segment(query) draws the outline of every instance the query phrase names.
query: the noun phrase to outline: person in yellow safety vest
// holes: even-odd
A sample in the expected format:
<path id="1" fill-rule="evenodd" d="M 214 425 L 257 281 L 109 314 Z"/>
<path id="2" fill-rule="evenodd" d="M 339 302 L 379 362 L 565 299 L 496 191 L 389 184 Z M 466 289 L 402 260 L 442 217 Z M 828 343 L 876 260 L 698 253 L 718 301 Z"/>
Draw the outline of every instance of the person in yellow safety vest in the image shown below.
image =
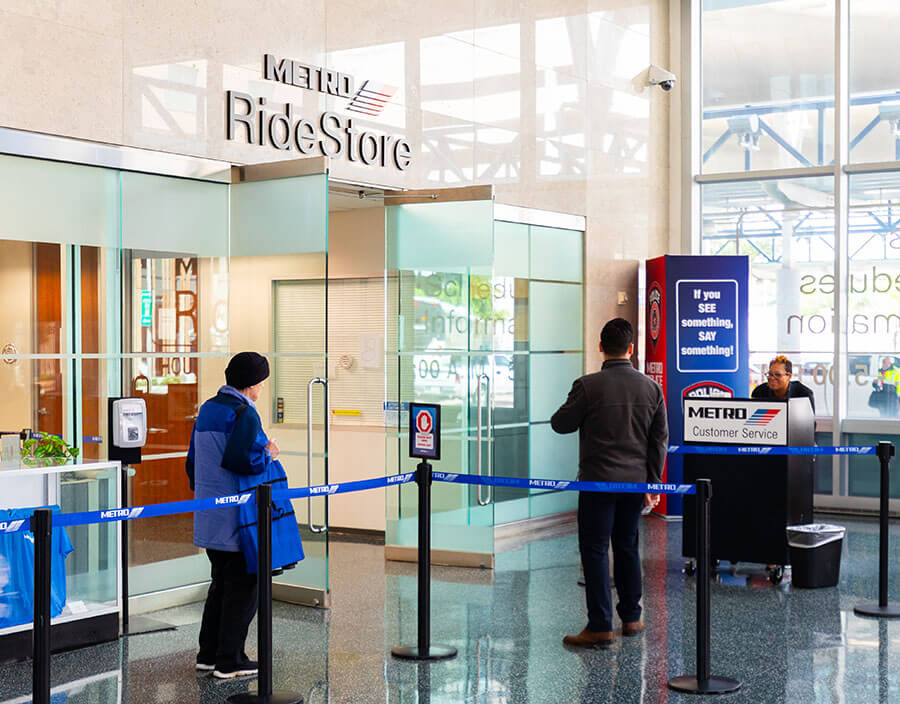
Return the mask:
<path id="1" fill-rule="evenodd" d="M 900 369 L 892 357 L 883 357 L 878 379 L 872 382 L 875 389 L 872 396 L 877 400 L 875 404 L 882 416 L 897 416 L 900 411 Z M 870 398 L 870 406 L 874 400 Z"/>

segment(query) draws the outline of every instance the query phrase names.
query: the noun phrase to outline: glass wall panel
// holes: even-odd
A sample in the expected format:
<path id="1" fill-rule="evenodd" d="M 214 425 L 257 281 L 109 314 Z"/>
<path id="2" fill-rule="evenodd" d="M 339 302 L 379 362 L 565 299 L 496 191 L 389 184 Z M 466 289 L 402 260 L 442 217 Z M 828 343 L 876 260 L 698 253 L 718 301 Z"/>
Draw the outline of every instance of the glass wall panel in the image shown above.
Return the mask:
<path id="1" fill-rule="evenodd" d="M 68 363 L 63 355 L 106 352 L 111 329 L 119 322 L 108 318 L 119 298 L 117 287 L 107 293 L 108 274 L 116 271 L 119 240 L 119 185 L 117 171 L 0 155 L 0 283 L 0 292 L 7 303 L 0 313 L 0 348 L 9 355 L 0 367 L 0 385 L 6 400 L 0 414 L 0 428 L 6 430 L 30 429 L 62 436 L 70 444 L 82 448 L 85 434 L 92 440 L 85 454 L 92 459 L 100 456 L 95 441 L 104 418 L 98 397 L 100 386 L 98 361 L 83 369 L 81 364 Z"/>
<path id="2" fill-rule="evenodd" d="M 325 173 L 238 183 L 231 187 L 230 322 L 231 350 L 255 350 L 268 356 L 272 373 L 257 404 L 267 434 L 279 444 L 280 459 L 292 488 L 328 483 L 326 440 L 331 421 L 323 384 L 312 381 L 332 376 L 327 362 L 328 180 Z M 277 585 L 324 590 L 328 588 L 328 541 L 325 529 L 328 521 L 328 497 L 293 501 L 303 540 L 305 560 L 276 578 Z M 312 416 L 306 411 L 310 389 L 313 397 Z"/>
<path id="3" fill-rule="evenodd" d="M 854 456 L 848 457 L 848 495 L 854 497 L 869 497 L 876 498 L 880 496 L 880 463 L 878 458 L 872 454 L 868 456 Z M 892 442 L 896 447 L 900 442 L 900 436 L 895 435 L 879 434 L 849 433 L 846 437 L 846 444 L 851 445 L 873 446 L 882 441 Z M 890 498 L 895 499 L 900 498 L 900 475 L 896 472 L 892 472 L 890 479 Z"/>
<path id="4" fill-rule="evenodd" d="M 701 17 L 702 109 L 702 172 L 715 172 L 825 165 L 833 158 L 834 50 L 834 8 L 831 2 L 811 3 L 782 0 L 765 1 L 703 0 Z"/>
<path id="5" fill-rule="evenodd" d="M 515 334 L 509 327 L 516 296 L 508 294 L 510 278 L 493 279 L 494 249 L 492 201 L 469 201 L 386 206 L 386 267 L 392 280 L 386 315 L 399 321 L 398 338 L 389 341 L 387 365 L 396 367 L 396 388 L 388 391 L 398 410 L 395 422 L 398 458 L 389 440 L 387 454 L 389 472 L 413 470 L 417 461 L 407 458 L 407 424 L 402 408 L 411 401 L 441 403 L 442 459 L 436 466 L 445 471 L 465 473 L 491 473 L 491 388 L 497 393 L 495 360 L 492 352 L 495 322 L 512 353 Z M 494 504 L 486 501 L 489 491 L 465 485 L 436 483 L 433 489 L 433 548 L 493 555 Z M 417 506 L 414 484 L 388 491 L 386 544 L 399 546 L 415 546 Z M 499 385 L 501 399 L 512 385 Z M 494 315 L 495 300 L 506 310 Z M 508 380 L 509 364 L 499 371 Z M 504 237 L 515 237 L 515 232 L 505 232 Z"/>
<path id="6" fill-rule="evenodd" d="M 583 345 L 583 293 L 581 285 L 532 281 L 530 285 L 529 329 L 530 351 L 580 351 Z"/>
<path id="7" fill-rule="evenodd" d="M 794 364 L 794 378 L 811 387 L 815 394 L 817 415 L 831 415 L 834 335 L 833 312 L 834 272 L 834 209 L 827 205 L 832 196 L 832 178 L 801 179 L 709 184 L 702 187 L 703 231 L 701 245 L 703 254 L 744 254 L 750 257 L 750 322 L 751 382 L 754 387 L 763 380 L 763 369 L 775 354 L 786 354 Z"/>
<path id="8" fill-rule="evenodd" d="M 579 282 L 583 281 L 583 234 L 576 231 L 544 227 L 532 226 L 530 230 L 531 238 L 531 278 L 552 281 Z"/>
<path id="9" fill-rule="evenodd" d="M 794 362 L 794 377 L 814 389 L 817 416 L 831 416 L 837 429 L 848 419 L 882 419 L 885 433 L 900 433 L 900 322 L 900 228 L 897 218 L 900 178 L 893 169 L 900 158 L 900 98 L 891 20 L 900 18 L 900 6 L 886 0 L 852 0 L 849 4 L 849 27 L 836 27 L 835 3 L 803 3 L 792 0 L 703 0 L 701 14 L 702 47 L 702 108 L 702 167 L 704 172 L 831 166 L 842 151 L 834 146 L 834 41 L 844 28 L 849 31 L 849 99 L 846 137 L 850 163 L 867 163 L 866 173 L 846 174 L 848 164 L 838 163 L 835 177 L 703 184 L 701 250 L 704 254 L 748 254 L 751 259 L 750 335 L 752 385 L 761 381 L 766 362 L 775 352 L 788 354 Z M 878 462 L 864 456 L 832 461 L 818 457 L 815 482 L 816 493 L 876 497 Z M 836 292 L 835 183 L 848 180 L 847 250 L 840 255 L 847 274 L 847 292 Z M 838 363 L 847 380 L 840 394 L 847 402 L 838 418 L 833 396 Z M 846 295 L 847 318 L 835 324 L 835 295 Z M 843 436 L 847 444 L 871 444 L 883 438 L 875 434 Z M 834 360 L 834 348 L 846 329 L 846 359 Z M 817 433 L 819 445 L 835 442 L 830 431 Z M 832 482 L 833 467 L 841 467 L 842 483 Z"/>
<path id="10" fill-rule="evenodd" d="M 849 6 L 850 14 L 849 34 L 850 38 L 850 161 L 855 162 L 880 162 L 900 159 L 900 76 L 897 71 L 896 52 L 896 39 L 892 30 L 900 20 L 900 6 L 890 0 L 852 0 Z"/>
<path id="11" fill-rule="evenodd" d="M 900 174 L 884 174 L 863 174 L 850 177 L 852 203 L 849 212 L 848 319 L 847 323 L 849 364 L 847 417 L 900 418 L 900 295 L 900 199 Z"/>
<path id="12" fill-rule="evenodd" d="M 34 242 L 100 246 L 119 246 L 119 191 L 118 172 L 114 170 L 17 157 L 0 155 L 0 238 Z"/>
<path id="13" fill-rule="evenodd" d="M 228 299 L 228 185 L 126 172 L 121 173 L 123 271 L 126 277 L 128 333 L 126 337 L 126 394 L 144 398 L 148 411 L 148 443 L 143 449 L 143 459 L 130 483 L 129 503 L 150 504 L 193 498 L 184 467 L 194 421 L 201 404 L 223 383 L 229 348 Z M 131 593 L 140 594 L 208 579 L 208 561 L 193 544 L 193 515 L 186 514 L 135 522 L 130 534 L 132 563 L 135 567 Z"/>

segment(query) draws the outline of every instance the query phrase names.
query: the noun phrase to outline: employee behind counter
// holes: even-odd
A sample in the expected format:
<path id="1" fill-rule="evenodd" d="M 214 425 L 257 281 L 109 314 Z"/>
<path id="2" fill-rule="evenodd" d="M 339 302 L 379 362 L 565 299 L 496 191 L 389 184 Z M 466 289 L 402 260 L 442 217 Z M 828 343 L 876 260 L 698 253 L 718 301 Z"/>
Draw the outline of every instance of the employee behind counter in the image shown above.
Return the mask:
<path id="1" fill-rule="evenodd" d="M 815 412 L 815 404 L 813 390 L 798 381 L 791 381 L 792 373 L 792 363 L 785 355 L 779 355 L 770 361 L 767 377 L 767 381 L 755 387 L 750 397 L 758 399 L 772 399 L 785 400 L 791 398 L 808 398 L 814 414 Z"/>

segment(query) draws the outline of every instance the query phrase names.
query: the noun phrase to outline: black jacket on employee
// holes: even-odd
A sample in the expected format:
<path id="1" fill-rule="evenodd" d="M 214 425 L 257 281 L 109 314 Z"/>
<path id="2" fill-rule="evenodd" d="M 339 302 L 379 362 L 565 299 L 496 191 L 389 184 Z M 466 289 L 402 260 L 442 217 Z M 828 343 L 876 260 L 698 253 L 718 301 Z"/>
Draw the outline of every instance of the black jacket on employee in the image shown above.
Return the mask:
<path id="1" fill-rule="evenodd" d="M 558 433 L 570 433 L 578 430 L 580 437 L 580 455 L 578 481 L 660 482 L 668 441 L 667 415 L 662 389 L 657 383 L 634 368 L 629 359 L 609 359 L 604 362 L 600 372 L 586 375 L 575 381 L 566 401 L 551 418 L 551 427 Z"/>
<path id="2" fill-rule="evenodd" d="M 791 381 L 789 384 L 787 398 L 808 398 L 810 402 L 814 415 L 815 413 L 815 404 L 813 391 L 808 387 L 798 381 Z M 753 389 L 751 396 L 752 398 L 772 400 L 777 398 L 774 392 L 769 386 L 766 381 Z"/>

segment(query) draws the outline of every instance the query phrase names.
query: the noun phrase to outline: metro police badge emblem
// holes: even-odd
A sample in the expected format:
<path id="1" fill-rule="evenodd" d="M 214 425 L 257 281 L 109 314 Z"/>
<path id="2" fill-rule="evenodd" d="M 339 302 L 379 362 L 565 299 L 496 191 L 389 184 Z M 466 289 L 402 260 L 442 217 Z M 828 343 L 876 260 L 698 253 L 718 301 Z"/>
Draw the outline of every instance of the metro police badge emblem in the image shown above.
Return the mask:
<path id="1" fill-rule="evenodd" d="M 700 381 L 684 389 L 683 394 L 684 398 L 734 398 L 734 392 L 731 388 L 721 383 L 714 381 Z"/>
<path id="2" fill-rule="evenodd" d="M 649 331 L 652 342 L 655 344 L 659 338 L 661 326 L 661 291 L 658 284 L 654 283 L 651 287 L 648 296 L 648 319 Z"/>

